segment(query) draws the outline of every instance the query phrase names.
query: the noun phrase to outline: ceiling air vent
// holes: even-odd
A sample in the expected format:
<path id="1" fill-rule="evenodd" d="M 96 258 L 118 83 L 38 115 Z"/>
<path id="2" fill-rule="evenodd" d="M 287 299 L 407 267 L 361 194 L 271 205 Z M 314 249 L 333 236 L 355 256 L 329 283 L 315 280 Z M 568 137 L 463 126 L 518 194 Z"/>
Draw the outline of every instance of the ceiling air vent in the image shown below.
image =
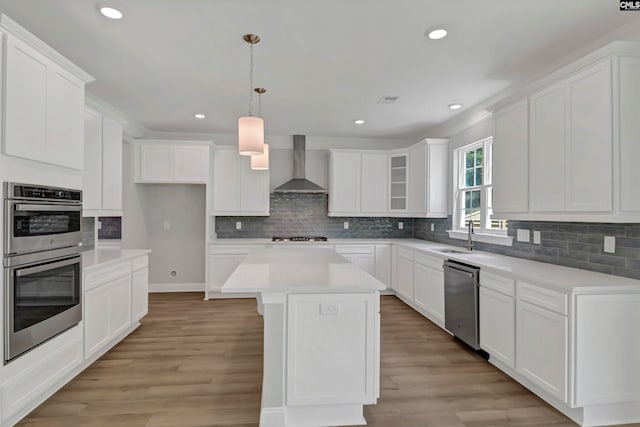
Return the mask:
<path id="1" fill-rule="evenodd" d="M 379 99 L 378 104 L 393 104 L 400 98 L 397 96 L 383 96 L 383 97 Z"/>

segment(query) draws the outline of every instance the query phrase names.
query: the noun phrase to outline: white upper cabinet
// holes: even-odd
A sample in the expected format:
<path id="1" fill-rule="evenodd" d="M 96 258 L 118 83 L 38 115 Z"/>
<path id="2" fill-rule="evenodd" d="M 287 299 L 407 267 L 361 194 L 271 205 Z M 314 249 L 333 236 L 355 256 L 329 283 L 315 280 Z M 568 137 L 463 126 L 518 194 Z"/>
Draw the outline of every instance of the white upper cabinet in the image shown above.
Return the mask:
<path id="1" fill-rule="evenodd" d="M 492 153 L 493 213 L 498 214 L 528 211 L 528 162 L 529 158 L 528 147 L 529 133 L 528 124 L 528 101 L 525 99 L 505 109 L 494 113 L 494 131 Z"/>
<path id="2" fill-rule="evenodd" d="M 361 153 L 354 151 L 331 151 L 330 160 L 330 176 L 329 215 L 340 216 L 355 216 L 361 211 Z"/>
<path id="3" fill-rule="evenodd" d="M 196 141 L 150 140 L 138 140 L 136 144 L 136 182 L 143 183 L 171 183 L 194 184 L 205 184 L 209 182 L 209 176 L 210 142 Z"/>
<path id="4" fill-rule="evenodd" d="M 532 207 L 534 212 L 606 212 L 612 210 L 612 99 L 611 62 L 606 60 L 531 96 L 531 175 Z"/>
<path id="5" fill-rule="evenodd" d="M 387 167 L 388 157 L 386 153 L 379 153 L 363 152 L 362 157 L 361 186 L 361 211 L 364 213 L 377 214 L 386 214 L 387 210 L 387 201 L 388 169 Z"/>
<path id="6" fill-rule="evenodd" d="M 250 166 L 250 156 L 242 156 L 238 153 L 236 148 L 218 147 L 215 151 L 214 159 L 213 180 L 212 215 L 225 216 L 268 216 L 270 207 L 269 183 L 270 175 L 268 170 L 252 170 Z"/>
<path id="7" fill-rule="evenodd" d="M 120 215 L 122 211 L 122 126 L 119 122 L 88 108 L 85 110 L 84 133 L 84 161 L 85 167 L 83 175 L 83 207 L 85 215 Z"/>
<path id="8" fill-rule="evenodd" d="M 3 15 L 0 19 L 0 35 L 5 39 L 3 85 L 4 117 L 3 136 L 3 154 L 75 169 L 83 169 L 84 157 L 84 85 L 94 79 L 8 18 Z"/>
<path id="9" fill-rule="evenodd" d="M 639 214 L 640 210 L 640 192 L 637 185 L 640 181 L 640 167 L 638 167 L 638 159 L 640 159 L 640 81 L 640 57 L 621 57 L 619 61 L 619 83 L 618 90 L 619 102 L 620 150 L 619 154 L 620 164 L 617 179 L 620 186 L 620 196 L 618 208 L 623 213 Z"/>
<path id="10" fill-rule="evenodd" d="M 368 217 L 385 216 L 408 217 L 447 217 L 447 172 L 448 144 L 447 140 L 429 139 L 402 150 L 350 150 L 338 149 L 330 151 L 329 216 L 361 216 Z"/>

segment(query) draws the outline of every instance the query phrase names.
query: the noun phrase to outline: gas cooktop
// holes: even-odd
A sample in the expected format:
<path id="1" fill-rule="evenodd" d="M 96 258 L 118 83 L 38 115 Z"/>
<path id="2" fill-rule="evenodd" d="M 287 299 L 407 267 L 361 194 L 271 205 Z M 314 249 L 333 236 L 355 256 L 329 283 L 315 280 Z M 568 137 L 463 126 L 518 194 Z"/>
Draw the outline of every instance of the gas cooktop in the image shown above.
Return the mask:
<path id="1" fill-rule="evenodd" d="M 271 238 L 273 242 L 324 242 L 328 240 L 327 237 L 319 236 L 288 236 L 284 237 L 276 236 Z"/>

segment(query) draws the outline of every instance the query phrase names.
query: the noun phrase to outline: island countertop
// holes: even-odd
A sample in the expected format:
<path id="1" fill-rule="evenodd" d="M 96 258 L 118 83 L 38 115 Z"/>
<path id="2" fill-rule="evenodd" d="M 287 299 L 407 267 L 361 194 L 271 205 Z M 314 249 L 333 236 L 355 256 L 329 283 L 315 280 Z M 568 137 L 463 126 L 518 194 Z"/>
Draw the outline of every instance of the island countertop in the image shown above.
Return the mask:
<path id="1" fill-rule="evenodd" d="M 244 259 L 222 287 L 222 293 L 293 292 L 315 293 L 344 292 L 363 292 L 381 290 L 385 289 L 385 285 L 381 282 L 331 249 L 311 248 L 282 249 L 277 248 L 268 248 L 253 252 Z"/>

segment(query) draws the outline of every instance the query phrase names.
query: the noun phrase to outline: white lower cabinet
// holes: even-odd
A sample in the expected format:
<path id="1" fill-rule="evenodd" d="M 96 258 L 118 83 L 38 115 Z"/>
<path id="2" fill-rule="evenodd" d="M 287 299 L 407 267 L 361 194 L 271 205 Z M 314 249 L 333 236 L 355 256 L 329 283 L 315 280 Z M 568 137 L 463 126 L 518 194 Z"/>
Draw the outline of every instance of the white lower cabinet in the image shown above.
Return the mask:
<path id="1" fill-rule="evenodd" d="M 548 393 L 562 402 L 568 402 L 567 390 L 568 372 L 568 321 L 567 317 L 518 299 L 516 306 L 516 371 Z"/>
<path id="2" fill-rule="evenodd" d="M 414 256 L 413 282 L 414 296 L 414 304 L 432 321 L 442 327 L 444 324 L 444 274 L 442 268 L 442 260 L 415 253 Z"/>
<path id="3" fill-rule="evenodd" d="M 485 286 L 481 286 L 479 298 L 480 318 L 480 345 L 483 350 L 490 354 L 490 360 L 494 359 L 498 360 L 510 368 L 515 368 L 515 301 L 513 297 L 495 291 L 490 289 Z"/>
<path id="4" fill-rule="evenodd" d="M 229 277 L 246 256 L 253 250 L 265 248 L 262 246 L 245 246 L 235 245 L 231 246 L 211 245 L 209 251 L 208 259 L 207 284 L 207 291 L 206 298 L 211 297 L 210 292 L 219 293 L 222 287 Z"/>
<path id="5" fill-rule="evenodd" d="M 388 290 L 391 286 L 391 249 L 390 245 L 384 244 L 375 244 L 375 277 L 386 285 Z"/>
<path id="6" fill-rule="evenodd" d="M 92 355 L 105 345 L 110 340 L 109 323 L 109 311 L 110 286 L 101 286 L 85 292 L 84 307 L 84 319 L 85 339 L 84 343 L 85 349 L 85 357 Z"/>
<path id="7" fill-rule="evenodd" d="M 352 264 L 357 265 L 363 269 L 368 273 L 372 275 L 376 275 L 375 256 L 375 246 L 371 245 L 337 245 L 334 250 L 349 260 Z"/>
<path id="8" fill-rule="evenodd" d="M 148 267 L 134 272 L 133 271 L 132 280 L 132 319 L 135 321 L 139 320 L 147 314 L 148 314 L 148 292 L 149 282 L 148 278 L 149 276 Z"/>
<path id="9" fill-rule="evenodd" d="M 413 252 L 400 248 L 397 250 L 397 283 L 396 292 L 401 296 L 410 301 L 413 301 L 414 295 L 414 291 L 413 287 L 414 281 Z"/>

